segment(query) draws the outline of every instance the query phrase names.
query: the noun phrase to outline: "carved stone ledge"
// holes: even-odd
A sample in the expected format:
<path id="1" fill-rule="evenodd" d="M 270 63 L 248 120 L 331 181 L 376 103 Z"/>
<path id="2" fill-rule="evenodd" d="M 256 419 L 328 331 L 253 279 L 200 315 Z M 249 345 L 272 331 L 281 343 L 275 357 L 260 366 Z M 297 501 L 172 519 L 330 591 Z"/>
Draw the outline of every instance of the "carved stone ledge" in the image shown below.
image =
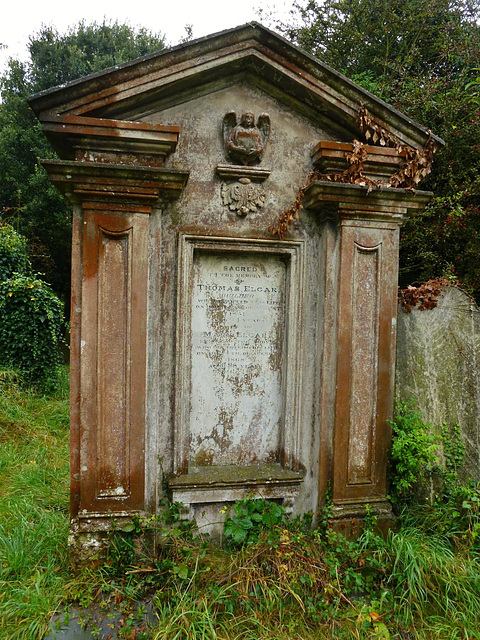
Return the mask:
<path id="1" fill-rule="evenodd" d="M 267 169 L 248 166 L 236 165 L 218 165 L 216 169 L 217 174 L 222 178 L 232 180 L 243 178 L 247 178 L 253 182 L 263 182 L 271 175 L 271 170 Z"/>
<path id="2" fill-rule="evenodd" d="M 179 519 L 194 519 L 202 533 L 209 534 L 212 540 L 218 539 L 226 514 L 236 501 L 248 498 L 274 500 L 282 504 L 287 514 L 291 514 L 299 494 L 300 486 L 303 481 L 303 475 L 284 468 L 279 463 L 267 463 L 241 466 L 234 465 L 199 467 L 190 467 L 189 473 L 170 479 L 168 483 L 172 501 L 182 503 L 183 507 Z"/>
<path id="3" fill-rule="evenodd" d="M 399 170 L 404 162 L 404 158 L 398 152 L 395 148 L 372 146 L 374 145 L 364 145 L 367 155 L 364 162 L 363 169 L 365 176 L 373 180 L 388 182 L 388 179 Z M 325 174 L 330 174 L 341 173 L 347 169 L 348 165 L 345 155 L 353 152 L 353 144 L 349 143 L 326 141 L 322 141 L 313 148 L 312 156 L 312 160 L 316 169 Z"/>
<path id="4" fill-rule="evenodd" d="M 121 165 L 87 162 L 42 160 L 42 164 L 54 185 L 73 202 L 84 202 L 89 201 L 115 203 L 126 206 L 133 204 L 151 207 L 160 197 L 175 198 L 179 196 L 187 181 L 190 173 L 186 170 L 177 170 L 153 167 Z"/>
<path id="5" fill-rule="evenodd" d="M 86 513 L 79 513 L 75 519 L 72 519 L 71 525 L 74 526 L 76 531 L 81 532 L 106 531 L 110 531 L 116 527 L 120 528 L 126 524 L 131 522 L 132 517 L 142 515 L 141 511 L 128 510 L 111 511 L 107 514 L 103 512 L 97 512 L 93 511 Z"/>
<path id="6" fill-rule="evenodd" d="M 92 162 L 153 166 L 162 166 L 167 155 L 175 151 L 179 135 L 179 126 L 165 126 L 156 124 L 69 115 L 59 115 L 47 118 L 42 123 L 42 128 L 59 155 L 65 159 Z"/>
<path id="7" fill-rule="evenodd" d="M 239 466 L 235 465 L 200 467 L 192 467 L 187 474 L 181 475 L 169 480 L 168 485 L 174 501 L 190 504 L 200 504 L 214 502 L 232 502 L 249 496 L 270 499 L 291 499 L 291 505 L 298 494 L 300 485 L 303 481 L 303 474 L 283 468 L 280 464 L 271 463 L 266 464 Z"/>
<path id="8" fill-rule="evenodd" d="M 304 202 L 305 208 L 318 211 L 327 216 L 341 211 L 341 218 L 354 218 L 382 220 L 398 223 L 412 210 L 423 209 L 433 196 L 431 192 L 410 190 L 397 188 L 379 187 L 371 188 L 354 184 L 324 181 L 318 180 L 310 184 L 305 191 Z"/>

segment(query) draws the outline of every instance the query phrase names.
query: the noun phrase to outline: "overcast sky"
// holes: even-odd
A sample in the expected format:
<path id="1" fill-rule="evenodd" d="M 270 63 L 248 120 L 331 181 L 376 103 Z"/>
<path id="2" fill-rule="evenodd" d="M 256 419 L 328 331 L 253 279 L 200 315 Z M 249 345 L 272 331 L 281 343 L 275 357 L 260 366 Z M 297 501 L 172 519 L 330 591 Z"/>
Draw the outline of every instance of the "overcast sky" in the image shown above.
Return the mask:
<path id="1" fill-rule="evenodd" d="M 226 0 L 161 0 L 151 3 L 144 3 L 120 0 L 82 0 L 82 2 L 72 2 L 68 0 L 48 0 L 28 2 L 21 0 L 11 0 L 4 8 L 0 22 L 0 42 L 7 47 L 0 51 L 0 71 L 4 71 L 6 59 L 11 56 L 26 59 L 27 55 L 26 46 L 29 36 L 39 30 L 42 24 L 55 26 L 60 33 L 65 32 L 68 28 L 83 19 L 88 23 L 93 21 L 102 22 L 104 18 L 112 21 L 127 22 L 132 26 L 143 26 L 154 32 L 165 33 L 167 44 L 176 45 L 185 34 L 185 25 L 192 25 L 194 38 L 206 35 L 255 20 L 269 26 L 268 16 L 273 13 L 283 18 L 287 17 L 293 1 L 283 0 L 244 0 L 233 2 Z M 257 15 L 260 8 L 262 15 Z"/>

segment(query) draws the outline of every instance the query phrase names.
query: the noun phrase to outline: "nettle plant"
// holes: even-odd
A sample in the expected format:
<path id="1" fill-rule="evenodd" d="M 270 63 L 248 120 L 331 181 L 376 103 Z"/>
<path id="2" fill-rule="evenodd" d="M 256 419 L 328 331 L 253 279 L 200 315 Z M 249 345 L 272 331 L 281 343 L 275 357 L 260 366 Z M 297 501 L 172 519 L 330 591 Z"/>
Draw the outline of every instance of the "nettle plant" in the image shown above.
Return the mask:
<path id="1" fill-rule="evenodd" d="M 27 383 L 32 383 L 45 389 L 55 382 L 57 375 L 64 322 L 63 313 L 63 304 L 48 284 L 41 279 L 38 274 L 31 273 L 27 250 L 27 241 L 8 224 L 0 223 L 0 366 L 17 370 L 22 374 Z"/>

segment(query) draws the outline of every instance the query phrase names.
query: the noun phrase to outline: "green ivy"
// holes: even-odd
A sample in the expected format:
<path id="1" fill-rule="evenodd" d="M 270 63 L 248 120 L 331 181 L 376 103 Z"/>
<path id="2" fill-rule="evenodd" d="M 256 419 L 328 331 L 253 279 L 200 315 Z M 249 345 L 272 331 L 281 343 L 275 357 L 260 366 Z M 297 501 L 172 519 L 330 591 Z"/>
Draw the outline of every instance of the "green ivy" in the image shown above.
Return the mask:
<path id="1" fill-rule="evenodd" d="M 391 422 L 393 436 L 390 463 L 390 498 L 393 504 L 401 504 L 410 503 L 415 497 L 414 490 L 421 477 L 428 473 L 437 462 L 436 451 L 437 445 L 435 436 L 430 433 L 428 424 L 424 422 L 420 413 L 413 408 L 412 402 L 406 402 L 396 401 L 395 407 L 394 418 Z"/>
<path id="2" fill-rule="evenodd" d="M 457 472 L 463 463 L 465 456 L 465 445 L 462 438 L 460 425 L 457 423 L 449 428 L 445 421 L 441 426 L 441 433 L 443 449 L 443 453 L 445 461 L 445 470 L 444 479 L 447 485 L 458 482 Z"/>
<path id="3" fill-rule="evenodd" d="M 10 278 L 0 283 L 0 364 L 7 368 L 19 369 L 26 381 L 46 389 L 56 380 L 57 369 L 60 362 L 60 345 L 62 341 L 63 315 L 63 305 L 50 286 L 35 275 L 24 275 L 16 273 Z"/>
<path id="4" fill-rule="evenodd" d="M 17 233 L 12 226 L 0 220 L 0 283 L 12 277 L 13 272 L 24 273 L 28 270 L 29 264 L 27 249 L 27 240 L 21 234 Z"/>

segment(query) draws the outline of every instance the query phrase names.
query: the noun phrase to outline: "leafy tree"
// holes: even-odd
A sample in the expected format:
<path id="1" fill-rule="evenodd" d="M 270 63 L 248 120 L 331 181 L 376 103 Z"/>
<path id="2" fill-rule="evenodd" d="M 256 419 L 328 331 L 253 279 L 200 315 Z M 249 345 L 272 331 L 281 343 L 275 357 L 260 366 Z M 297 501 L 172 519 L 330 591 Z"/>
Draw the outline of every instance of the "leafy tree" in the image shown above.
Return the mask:
<path id="1" fill-rule="evenodd" d="M 29 43 L 30 62 L 28 64 L 28 77 L 31 89 L 35 92 L 64 83 L 162 49 L 164 45 L 164 38 L 159 34 L 154 34 L 143 28 L 136 30 L 128 25 L 118 23 L 88 24 L 81 22 L 65 34 L 59 34 L 53 27 L 43 27 L 38 34 L 31 37 Z"/>
<path id="2" fill-rule="evenodd" d="M 325 0 L 321 2 L 310 0 L 304 5 L 296 4 L 293 24 L 279 26 L 289 38 L 445 139 L 446 147 L 437 153 L 432 173 L 421 187 L 435 191 L 436 198 L 425 211 L 414 215 L 402 229 L 401 260 L 401 284 L 440 275 L 455 275 L 480 298 L 480 262 L 477 257 L 480 237 L 480 101 L 479 97 L 480 39 L 480 0 Z"/>
<path id="3" fill-rule="evenodd" d="M 70 281 L 70 260 L 71 208 L 61 195 L 51 184 L 46 173 L 38 164 L 38 159 L 53 157 L 54 153 L 43 135 L 38 121 L 29 107 L 26 97 L 31 94 L 161 49 L 165 46 L 163 36 L 154 34 L 145 29 L 136 29 L 118 22 L 101 24 L 81 22 L 64 34 L 59 34 L 53 27 L 42 27 L 39 32 L 31 37 L 28 45 L 29 59 L 25 62 L 10 58 L 5 74 L 0 79 L 1 102 L 0 107 L 0 216 L 7 220 L 28 238 L 30 247 L 36 248 L 29 256 L 34 269 L 45 272 L 57 292 L 67 301 Z"/>
<path id="4" fill-rule="evenodd" d="M 7 280 L 15 273 L 25 273 L 29 267 L 28 253 L 27 248 L 27 243 L 26 239 L 15 231 L 13 227 L 0 221 L 0 282 Z"/>

